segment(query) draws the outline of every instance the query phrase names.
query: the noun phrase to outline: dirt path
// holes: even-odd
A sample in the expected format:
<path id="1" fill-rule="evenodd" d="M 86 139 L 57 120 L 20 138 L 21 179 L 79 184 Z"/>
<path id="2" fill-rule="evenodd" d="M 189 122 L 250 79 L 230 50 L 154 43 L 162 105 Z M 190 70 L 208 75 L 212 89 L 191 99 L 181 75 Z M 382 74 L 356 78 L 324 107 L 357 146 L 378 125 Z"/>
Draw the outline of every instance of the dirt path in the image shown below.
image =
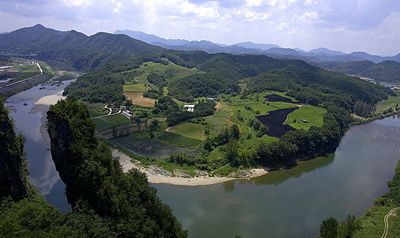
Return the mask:
<path id="1" fill-rule="evenodd" d="M 382 238 L 386 238 L 388 234 L 389 230 L 389 217 L 397 212 L 395 211 L 399 209 L 400 209 L 400 207 L 399 207 L 391 209 L 385 216 L 384 219 L 384 231 L 381 237 Z"/>

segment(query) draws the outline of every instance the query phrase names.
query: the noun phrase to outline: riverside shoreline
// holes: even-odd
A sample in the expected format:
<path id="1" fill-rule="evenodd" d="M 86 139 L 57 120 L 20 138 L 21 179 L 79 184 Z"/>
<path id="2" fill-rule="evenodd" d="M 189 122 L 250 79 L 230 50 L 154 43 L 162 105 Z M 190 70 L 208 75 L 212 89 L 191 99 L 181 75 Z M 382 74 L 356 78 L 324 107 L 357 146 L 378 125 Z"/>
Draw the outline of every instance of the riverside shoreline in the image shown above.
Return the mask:
<path id="1" fill-rule="evenodd" d="M 134 160 L 126 154 L 118 150 L 114 149 L 112 151 L 113 157 L 117 159 L 121 165 L 124 172 L 128 172 L 132 169 L 136 169 L 143 173 L 147 176 L 149 183 L 158 184 L 167 184 L 183 186 L 201 186 L 217 184 L 240 179 L 249 179 L 262 176 L 268 173 L 267 169 L 261 168 L 257 168 L 246 171 L 245 176 L 235 177 L 220 177 L 205 175 L 198 176 L 192 177 L 174 176 L 167 171 L 161 168 L 157 167 L 149 166 L 151 167 L 145 167 L 140 164 L 140 162 Z"/>

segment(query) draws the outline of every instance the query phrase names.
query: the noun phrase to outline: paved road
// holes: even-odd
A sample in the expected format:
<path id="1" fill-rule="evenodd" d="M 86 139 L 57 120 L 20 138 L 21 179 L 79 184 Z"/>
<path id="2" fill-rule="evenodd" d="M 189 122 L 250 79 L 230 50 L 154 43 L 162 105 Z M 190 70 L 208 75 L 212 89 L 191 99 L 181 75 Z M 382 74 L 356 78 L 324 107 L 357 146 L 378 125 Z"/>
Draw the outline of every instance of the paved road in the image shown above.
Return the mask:
<path id="1" fill-rule="evenodd" d="M 39 76 L 43 75 L 43 71 L 40 65 L 41 64 L 36 63 L 37 66 L 40 71 L 40 74 L 34 76 L 26 79 L 15 82 L 2 86 L 0 86 L 0 89 L 6 88 L 20 83 L 30 80 L 33 78 L 35 78 Z"/>

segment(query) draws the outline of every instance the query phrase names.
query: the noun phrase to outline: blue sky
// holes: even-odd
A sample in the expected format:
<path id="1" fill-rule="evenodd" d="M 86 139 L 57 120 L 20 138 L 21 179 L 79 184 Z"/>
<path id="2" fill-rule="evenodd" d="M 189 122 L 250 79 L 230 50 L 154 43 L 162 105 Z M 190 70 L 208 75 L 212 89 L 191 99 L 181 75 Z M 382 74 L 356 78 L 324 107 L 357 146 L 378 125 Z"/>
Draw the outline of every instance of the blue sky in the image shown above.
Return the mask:
<path id="1" fill-rule="evenodd" d="M 138 30 L 168 38 L 180 38 L 196 40 L 204 39 L 216 42 L 229 44 L 244 41 L 252 41 L 258 43 L 274 43 L 283 47 L 300 48 L 307 50 L 320 47 L 325 47 L 346 52 L 361 51 L 384 55 L 394 55 L 400 53 L 400 0 L 223 0 L 219 1 L 205 0 L 73 0 L 0 0 L 0 32 L 8 32 L 15 29 L 40 23 L 48 27 L 63 30 L 75 29 L 90 35 L 99 31 L 112 32 L 119 29 Z"/>

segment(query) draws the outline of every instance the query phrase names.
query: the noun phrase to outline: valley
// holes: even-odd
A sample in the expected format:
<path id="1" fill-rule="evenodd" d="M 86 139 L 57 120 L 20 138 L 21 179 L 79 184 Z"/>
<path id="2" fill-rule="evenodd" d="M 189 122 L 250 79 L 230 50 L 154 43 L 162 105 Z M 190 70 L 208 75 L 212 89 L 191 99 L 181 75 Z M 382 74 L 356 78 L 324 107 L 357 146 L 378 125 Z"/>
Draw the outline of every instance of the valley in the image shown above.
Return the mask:
<path id="1" fill-rule="evenodd" d="M 30 234 L 32 227 L 39 234 L 56 234 L 61 237 L 108 237 L 130 237 L 134 234 L 143 237 L 260 237 L 266 234 L 273 237 L 304 237 L 317 236 L 319 230 L 334 229 L 345 237 L 349 235 L 378 234 L 375 222 L 398 204 L 397 172 L 392 171 L 398 160 L 398 143 L 400 91 L 338 72 L 328 70 L 302 60 L 254 54 L 207 53 L 202 51 L 184 51 L 151 45 L 124 35 L 100 32 L 90 36 L 74 31 L 58 31 L 39 25 L 0 35 L 0 51 L 10 55 L 31 55 L 34 59 L 9 57 L 2 61 L 0 89 L 14 89 L 1 93 L 7 101 L 0 100 L 0 133 L 2 146 L 0 150 L 0 181 L 11 188 L 4 193 L 4 209 L 0 214 L 0 227 L 7 227 L 12 218 L 16 225 L 10 228 L 10 234 Z M 31 220 L 32 226 L 25 226 L 23 213 L 42 214 L 45 225 L 37 227 L 38 220 Z M 360 215 L 380 196 L 389 191 L 386 184 L 394 174 L 395 178 L 390 184 L 389 193 L 376 201 L 371 211 L 357 219 L 349 215 Z M 398 221 L 394 219 L 390 226 L 398 227 Z M 0 237 L 6 231 L 0 228 Z M 14 184 L 6 181 L 14 180 L 19 182 Z"/>

